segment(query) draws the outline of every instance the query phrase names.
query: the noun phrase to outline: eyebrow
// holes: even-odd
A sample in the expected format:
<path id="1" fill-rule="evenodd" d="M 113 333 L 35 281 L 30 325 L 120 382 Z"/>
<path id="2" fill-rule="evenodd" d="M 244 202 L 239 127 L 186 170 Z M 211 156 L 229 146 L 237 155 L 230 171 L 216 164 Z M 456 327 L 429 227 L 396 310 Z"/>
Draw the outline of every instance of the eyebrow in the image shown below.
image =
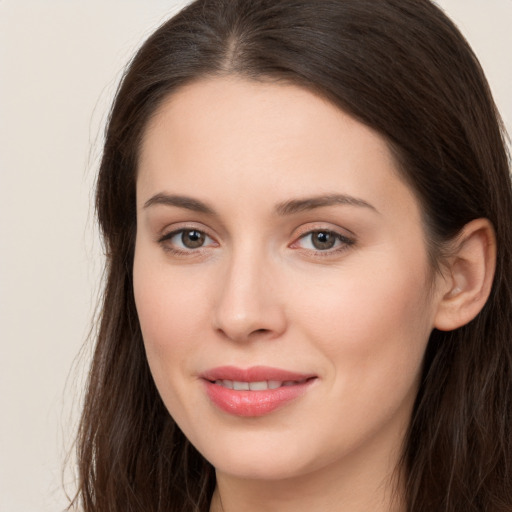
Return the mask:
<path id="1" fill-rule="evenodd" d="M 367 208 L 378 213 L 377 209 L 372 205 L 364 200 L 343 194 L 330 194 L 328 195 L 324 195 L 301 199 L 297 199 L 284 202 L 277 205 L 275 209 L 278 215 L 284 216 L 293 214 L 318 208 L 336 205 L 346 205 Z"/>
<path id="2" fill-rule="evenodd" d="M 378 213 L 377 209 L 369 203 L 361 199 L 351 196 L 343 194 L 329 194 L 300 199 L 295 199 L 276 204 L 275 211 L 278 216 L 286 216 L 305 211 L 336 205 L 346 205 L 367 208 Z M 196 199 L 186 196 L 158 193 L 144 203 L 144 209 L 156 205 L 173 206 L 209 215 L 217 215 L 214 209 L 205 203 Z"/>
<path id="3" fill-rule="evenodd" d="M 155 205 L 173 206 L 190 210 L 210 215 L 215 215 L 215 210 L 203 202 L 186 196 L 176 195 L 171 195 L 160 193 L 153 196 L 143 204 L 145 209 Z"/>

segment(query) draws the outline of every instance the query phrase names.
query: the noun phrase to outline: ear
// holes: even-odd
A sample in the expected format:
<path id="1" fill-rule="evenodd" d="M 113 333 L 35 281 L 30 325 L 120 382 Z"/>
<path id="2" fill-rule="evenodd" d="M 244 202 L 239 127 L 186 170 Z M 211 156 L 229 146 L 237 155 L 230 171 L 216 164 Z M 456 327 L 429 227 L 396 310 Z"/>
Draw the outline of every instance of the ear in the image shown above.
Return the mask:
<path id="1" fill-rule="evenodd" d="M 466 224 L 455 240 L 455 249 L 448 258 L 443 274 L 444 278 L 442 294 L 435 317 L 434 325 L 437 329 L 445 331 L 453 330 L 466 324 L 476 317 L 486 303 L 491 290 L 496 264 L 496 239 L 494 229 L 489 219 L 480 218 Z"/>

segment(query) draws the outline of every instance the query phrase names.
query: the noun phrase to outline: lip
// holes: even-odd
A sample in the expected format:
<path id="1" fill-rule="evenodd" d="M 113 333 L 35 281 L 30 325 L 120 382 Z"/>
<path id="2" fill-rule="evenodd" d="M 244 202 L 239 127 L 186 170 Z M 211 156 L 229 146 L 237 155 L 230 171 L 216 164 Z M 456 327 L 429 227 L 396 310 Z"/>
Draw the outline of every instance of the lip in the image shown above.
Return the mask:
<path id="1" fill-rule="evenodd" d="M 236 416 L 247 417 L 263 416 L 283 407 L 303 395 L 317 378 L 315 374 L 308 374 L 290 371 L 282 369 L 262 366 L 257 366 L 245 369 L 229 366 L 224 366 L 211 369 L 204 372 L 200 376 L 205 386 L 206 392 L 213 404 L 223 411 Z M 248 382 L 275 381 L 285 382 L 289 385 L 279 387 L 275 389 L 269 389 L 254 391 L 241 391 L 230 389 L 215 383 L 221 380 Z M 290 384 L 292 380 L 296 384 Z"/>

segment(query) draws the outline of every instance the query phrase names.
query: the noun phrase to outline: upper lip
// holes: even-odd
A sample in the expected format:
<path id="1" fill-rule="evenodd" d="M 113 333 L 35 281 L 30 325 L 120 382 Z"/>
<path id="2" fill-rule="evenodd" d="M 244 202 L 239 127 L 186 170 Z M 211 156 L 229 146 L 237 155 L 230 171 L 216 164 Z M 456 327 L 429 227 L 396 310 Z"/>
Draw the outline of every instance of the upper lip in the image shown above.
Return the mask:
<path id="1" fill-rule="evenodd" d="M 227 380 L 245 382 L 278 381 L 295 381 L 300 382 L 317 376 L 315 374 L 296 372 L 278 368 L 263 366 L 255 366 L 245 369 L 232 366 L 222 366 L 213 368 L 206 371 L 200 375 L 203 379 L 211 381 L 223 380 Z"/>

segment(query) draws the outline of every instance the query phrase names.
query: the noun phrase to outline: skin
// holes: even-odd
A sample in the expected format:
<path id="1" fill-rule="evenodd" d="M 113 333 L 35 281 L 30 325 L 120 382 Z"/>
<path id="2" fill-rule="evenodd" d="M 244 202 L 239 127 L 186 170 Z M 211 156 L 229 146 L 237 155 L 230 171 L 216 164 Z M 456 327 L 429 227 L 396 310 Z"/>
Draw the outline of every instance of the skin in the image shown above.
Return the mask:
<path id="1" fill-rule="evenodd" d="M 393 476 L 417 391 L 422 358 L 442 302 L 453 283 L 433 273 L 429 264 L 418 201 L 399 175 L 385 139 L 323 99 L 300 87 L 224 77 L 200 81 L 184 87 L 165 101 L 147 127 L 140 154 L 137 185 L 137 232 L 134 270 L 135 298 L 150 368 L 165 405 L 191 442 L 216 468 L 218 484 L 211 511 L 377 511 L 402 510 L 400 499 L 392 503 Z M 216 407 L 206 395 L 200 373 L 225 364 L 244 368 L 263 365 L 316 375 L 315 381 L 302 396 L 270 414 L 254 418 L 229 415 Z M 283 202 L 343 194 L 359 200 L 283 213 Z M 172 205 L 153 199 L 160 194 L 184 196 L 206 204 L 211 211 L 194 211 L 188 204 Z M 312 230 L 335 233 L 336 244 L 329 250 L 314 250 Z M 205 232 L 204 245 L 193 250 L 183 246 L 180 229 Z"/>

